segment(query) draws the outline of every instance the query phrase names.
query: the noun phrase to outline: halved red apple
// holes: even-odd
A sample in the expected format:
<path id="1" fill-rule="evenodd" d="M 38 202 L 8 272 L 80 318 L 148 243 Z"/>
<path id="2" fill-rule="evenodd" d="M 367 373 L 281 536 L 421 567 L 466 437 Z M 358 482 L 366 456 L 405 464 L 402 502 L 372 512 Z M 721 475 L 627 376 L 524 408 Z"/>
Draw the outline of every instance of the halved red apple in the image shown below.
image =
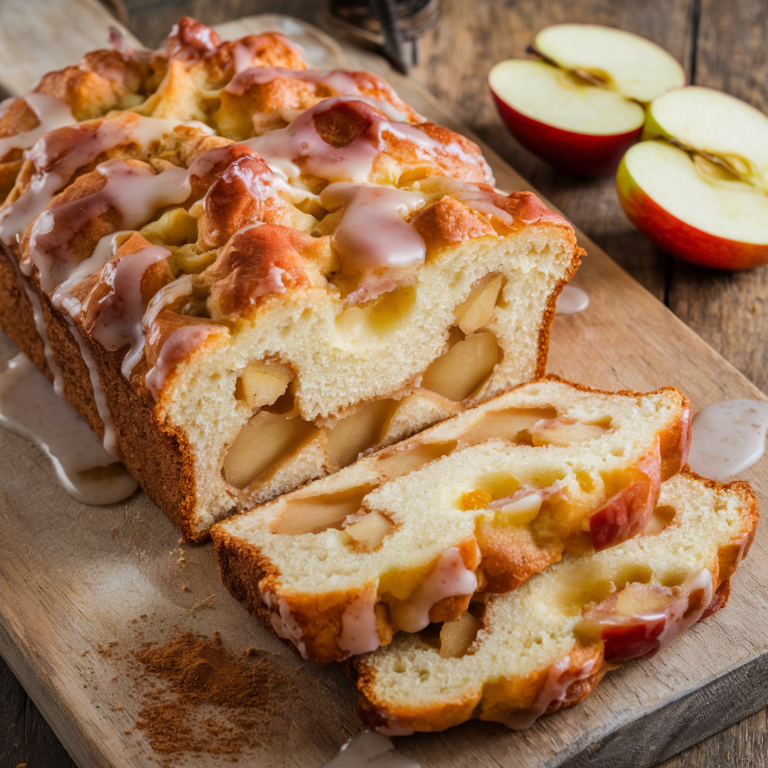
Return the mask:
<path id="1" fill-rule="evenodd" d="M 768 263 L 768 116 L 742 101 L 713 89 L 694 86 L 671 91 L 654 100 L 650 106 L 643 141 L 630 149 L 622 160 L 617 175 L 617 185 L 621 203 L 630 220 L 661 248 L 676 257 L 701 265 L 722 269 L 745 269 Z"/>
<path id="2" fill-rule="evenodd" d="M 644 105 L 660 94 L 685 83 L 685 74 L 679 63 L 663 49 L 648 40 L 624 31 L 593 25 L 565 24 L 547 28 L 537 35 L 533 49 L 542 60 L 508 60 L 495 65 L 489 74 L 489 85 L 502 118 L 519 141 L 555 167 L 581 175 L 598 175 L 613 172 L 627 149 L 639 140 L 645 118 Z"/>

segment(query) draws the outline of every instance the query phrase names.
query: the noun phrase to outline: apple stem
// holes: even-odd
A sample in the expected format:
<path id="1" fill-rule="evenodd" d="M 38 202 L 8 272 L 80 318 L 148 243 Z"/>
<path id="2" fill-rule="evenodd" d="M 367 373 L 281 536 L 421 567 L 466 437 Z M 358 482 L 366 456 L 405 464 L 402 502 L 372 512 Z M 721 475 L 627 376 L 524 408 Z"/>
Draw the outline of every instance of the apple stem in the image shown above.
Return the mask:
<path id="1" fill-rule="evenodd" d="M 703 150 L 699 150 L 689 146 L 677 139 L 671 136 L 669 137 L 658 137 L 658 139 L 667 143 L 685 152 L 691 156 L 698 155 L 708 161 L 718 166 L 730 174 L 736 179 L 747 183 L 751 183 L 748 178 L 741 173 L 726 159 Z"/>
<path id="2" fill-rule="evenodd" d="M 603 79 L 594 74 L 580 68 L 570 69 L 563 66 L 555 60 L 538 50 L 533 44 L 529 44 L 526 48 L 526 52 L 539 58 L 544 62 L 559 69 L 561 69 L 577 79 L 585 82 L 588 84 L 600 87 L 607 87 L 607 82 Z"/>

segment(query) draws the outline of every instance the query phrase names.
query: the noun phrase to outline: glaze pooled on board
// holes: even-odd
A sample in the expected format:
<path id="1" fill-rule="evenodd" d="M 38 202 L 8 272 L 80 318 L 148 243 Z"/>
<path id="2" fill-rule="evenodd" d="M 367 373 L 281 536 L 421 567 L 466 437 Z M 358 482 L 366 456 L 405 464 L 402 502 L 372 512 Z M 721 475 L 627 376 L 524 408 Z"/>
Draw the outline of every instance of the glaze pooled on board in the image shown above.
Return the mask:
<path id="1" fill-rule="evenodd" d="M 700 475 L 722 482 L 730 480 L 756 463 L 764 454 L 766 434 L 768 430 L 768 402 L 746 399 L 723 401 L 707 406 L 694 418 L 692 426 L 692 440 L 688 462 L 691 469 Z"/>
<path id="2" fill-rule="evenodd" d="M 0 425 L 32 442 L 42 450 L 50 460 L 61 484 L 72 497 L 86 504 L 101 505 L 116 503 L 131 496 L 139 485 L 120 463 L 107 453 L 98 436 L 67 402 L 56 395 L 49 381 L 22 353 L 10 360 L 5 371 L 0 374 Z"/>
<path id="3" fill-rule="evenodd" d="M 395 749 L 391 739 L 378 733 L 366 730 L 348 741 L 341 749 L 338 755 L 326 764 L 323 768 L 420 768 L 419 763 L 412 759 L 398 753 Z"/>

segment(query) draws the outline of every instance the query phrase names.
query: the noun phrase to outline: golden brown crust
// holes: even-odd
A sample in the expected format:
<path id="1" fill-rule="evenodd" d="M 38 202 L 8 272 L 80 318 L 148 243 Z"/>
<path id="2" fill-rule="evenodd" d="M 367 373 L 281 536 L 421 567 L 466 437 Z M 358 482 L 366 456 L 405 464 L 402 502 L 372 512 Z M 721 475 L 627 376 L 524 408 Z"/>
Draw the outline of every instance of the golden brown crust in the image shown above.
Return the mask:
<path id="1" fill-rule="evenodd" d="M 503 682 L 485 687 L 479 694 L 473 690 L 472 695 L 478 706 L 469 713 L 463 706 L 466 697 L 458 697 L 454 700 L 429 703 L 422 706 L 404 705 L 382 700 L 377 691 L 375 668 L 368 663 L 369 655 L 361 655 L 346 661 L 343 668 L 365 699 L 357 709 L 361 719 L 371 728 L 389 728 L 394 722 L 398 727 L 427 732 L 442 730 L 475 717 L 491 720 L 503 720 L 505 712 L 527 709 L 545 684 L 550 667 L 537 670 L 524 680 L 515 680 L 513 686 L 506 688 Z M 738 563 L 745 555 L 754 536 L 759 517 L 757 498 L 747 483 L 740 481 L 725 483 L 704 479 L 684 467 L 680 474 L 695 478 L 705 486 L 718 492 L 737 493 L 741 498 L 741 529 L 733 534 L 730 541 L 720 547 L 718 556 L 711 565 L 714 595 L 698 621 L 704 620 L 726 605 L 730 592 L 730 578 Z M 607 672 L 621 667 L 623 663 L 608 663 L 602 657 L 602 641 L 596 637 L 596 646 L 584 647 L 578 644 L 560 662 L 567 660 L 569 672 L 577 672 L 589 658 L 595 658 L 594 671 L 583 679 L 572 682 L 561 699 L 553 701 L 546 709 L 547 714 L 572 706 L 584 700 L 594 689 Z"/>

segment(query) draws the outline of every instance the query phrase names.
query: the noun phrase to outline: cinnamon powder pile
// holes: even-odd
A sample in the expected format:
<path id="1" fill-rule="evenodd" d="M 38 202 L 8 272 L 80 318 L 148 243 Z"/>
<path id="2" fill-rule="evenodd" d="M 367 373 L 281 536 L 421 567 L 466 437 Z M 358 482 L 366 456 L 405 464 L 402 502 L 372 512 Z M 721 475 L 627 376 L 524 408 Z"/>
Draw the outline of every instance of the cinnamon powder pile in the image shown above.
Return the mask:
<path id="1" fill-rule="evenodd" d="M 276 671 L 268 653 L 251 650 L 241 657 L 224 647 L 217 633 L 212 641 L 190 631 L 158 647 L 148 646 L 134 657 L 141 670 L 136 679 L 148 684 L 149 688 L 143 695 L 143 706 L 136 722 L 136 728 L 144 732 L 155 752 L 164 757 L 164 763 L 170 766 L 172 759 L 187 753 L 199 753 L 229 757 L 234 761 L 247 749 L 258 747 L 269 734 L 271 721 L 278 699 L 290 695 L 292 686 Z"/>

